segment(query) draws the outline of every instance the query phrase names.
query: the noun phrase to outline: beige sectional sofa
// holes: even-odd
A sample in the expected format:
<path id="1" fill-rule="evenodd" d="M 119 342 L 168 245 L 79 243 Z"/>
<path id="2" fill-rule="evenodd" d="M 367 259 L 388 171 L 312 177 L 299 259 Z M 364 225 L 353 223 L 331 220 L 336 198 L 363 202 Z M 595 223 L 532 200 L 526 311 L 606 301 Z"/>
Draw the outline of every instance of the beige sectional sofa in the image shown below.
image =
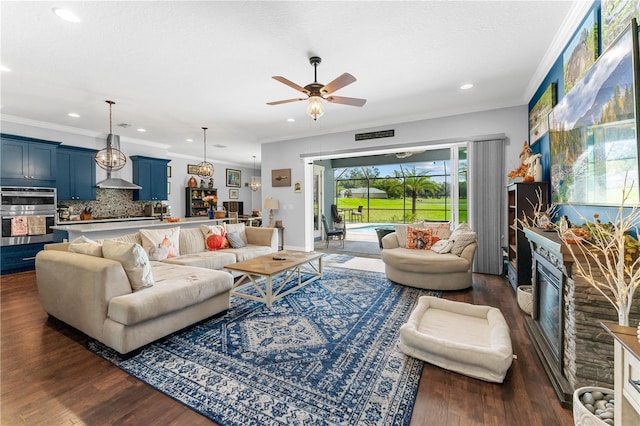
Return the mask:
<path id="1" fill-rule="evenodd" d="M 448 223 L 435 223 L 426 222 L 409 225 L 396 225 L 395 231 L 383 237 L 381 258 L 385 264 L 385 274 L 390 280 L 400 284 L 421 288 L 437 290 L 458 290 L 467 288 L 472 285 L 472 265 L 477 245 L 475 241 L 475 234 L 465 223 L 451 233 Z M 431 229 L 431 234 L 438 237 L 442 243 L 447 242 L 451 246 L 448 251 L 440 253 L 430 249 L 407 248 L 407 231 L 409 227 L 427 229 Z"/>
<path id="2" fill-rule="evenodd" d="M 180 252 L 179 256 L 157 261 L 150 260 L 142 248 L 142 239 L 140 233 L 110 239 L 99 247 L 93 242 L 89 243 L 90 250 L 80 250 L 89 254 L 71 251 L 79 249 L 71 243 L 48 244 L 36 257 L 36 276 L 39 295 L 44 311 L 123 354 L 130 352 L 169 334 L 228 309 L 234 276 L 223 268 L 228 264 L 277 251 L 277 230 L 273 228 L 241 227 L 232 228 L 244 237 L 245 247 L 206 251 L 205 240 L 200 228 L 179 230 Z M 131 250 L 120 260 L 102 257 L 107 254 L 107 246 Z M 131 256 L 136 252 L 141 256 Z"/>

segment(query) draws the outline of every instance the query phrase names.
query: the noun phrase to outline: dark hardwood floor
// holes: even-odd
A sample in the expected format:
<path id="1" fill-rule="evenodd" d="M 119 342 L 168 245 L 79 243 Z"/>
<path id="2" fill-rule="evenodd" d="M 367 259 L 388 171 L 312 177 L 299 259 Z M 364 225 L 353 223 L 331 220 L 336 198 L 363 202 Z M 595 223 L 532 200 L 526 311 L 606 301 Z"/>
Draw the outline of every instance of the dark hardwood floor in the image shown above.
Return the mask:
<path id="1" fill-rule="evenodd" d="M 39 305 L 34 271 L 0 276 L 1 318 L 0 381 L 0 425 L 95 425 L 116 424 L 139 425 L 212 425 L 209 420 L 130 376 L 111 364 L 88 351 L 84 346 L 86 337 L 72 328 L 49 318 Z M 493 384 L 470 378 L 425 364 L 410 425 L 573 425 L 571 410 L 561 408 L 523 326 L 523 313 L 518 308 L 513 290 L 502 277 L 474 274 L 474 289 L 444 294 L 447 299 L 494 306 L 500 308 L 510 326 L 514 352 L 517 356 L 503 384 Z"/>

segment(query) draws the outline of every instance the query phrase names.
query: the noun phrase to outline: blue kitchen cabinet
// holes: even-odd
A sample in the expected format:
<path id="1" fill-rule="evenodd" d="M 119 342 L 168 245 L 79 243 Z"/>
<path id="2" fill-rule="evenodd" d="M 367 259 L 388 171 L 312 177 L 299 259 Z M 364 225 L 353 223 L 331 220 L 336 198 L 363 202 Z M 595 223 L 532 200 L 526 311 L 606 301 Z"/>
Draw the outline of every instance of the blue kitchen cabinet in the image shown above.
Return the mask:
<path id="1" fill-rule="evenodd" d="M 35 257 L 38 252 L 44 249 L 44 243 L 35 243 L 31 244 L 24 244 L 0 247 L 0 274 L 5 274 L 24 271 L 33 270 L 35 267 Z"/>
<path id="2" fill-rule="evenodd" d="M 139 156 L 131 156 L 133 171 L 133 182 L 143 188 L 133 191 L 133 200 L 138 201 L 163 201 L 168 199 L 168 176 L 167 167 L 170 160 Z"/>
<path id="3" fill-rule="evenodd" d="M 57 150 L 57 196 L 58 200 L 96 200 L 96 170 L 95 155 L 97 150 L 75 147 L 60 146 Z"/>
<path id="4" fill-rule="evenodd" d="M 6 134 L 0 134 L 1 166 L 0 183 L 4 186 L 55 187 L 57 167 L 57 160 L 56 151 L 60 142 L 47 141 L 38 139 Z"/>

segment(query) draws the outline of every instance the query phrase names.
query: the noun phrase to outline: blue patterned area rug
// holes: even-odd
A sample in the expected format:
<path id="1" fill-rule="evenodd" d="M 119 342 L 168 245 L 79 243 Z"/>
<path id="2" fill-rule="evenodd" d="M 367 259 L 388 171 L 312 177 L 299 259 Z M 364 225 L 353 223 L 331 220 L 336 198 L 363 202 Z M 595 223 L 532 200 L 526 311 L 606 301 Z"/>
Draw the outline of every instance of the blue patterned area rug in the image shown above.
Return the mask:
<path id="1" fill-rule="evenodd" d="M 270 310 L 260 303 L 232 296 L 230 310 L 223 316 L 210 319 L 151 344 L 131 358 L 121 359 L 118 354 L 97 342 L 89 342 L 89 349 L 115 364 L 125 371 L 221 425 L 409 425 L 423 363 L 401 353 L 397 347 L 400 326 L 406 321 L 419 296 L 442 294 L 393 284 L 382 273 L 326 267 L 323 278 L 277 301 Z"/>
<path id="2" fill-rule="evenodd" d="M 324 254 L 322 258 L 323 259 L 323 263 L 345 263 L 350 260 L 354 258 L 354 256 L 342 254 L 336 254 L 332 253 L 330 254 Z"/>

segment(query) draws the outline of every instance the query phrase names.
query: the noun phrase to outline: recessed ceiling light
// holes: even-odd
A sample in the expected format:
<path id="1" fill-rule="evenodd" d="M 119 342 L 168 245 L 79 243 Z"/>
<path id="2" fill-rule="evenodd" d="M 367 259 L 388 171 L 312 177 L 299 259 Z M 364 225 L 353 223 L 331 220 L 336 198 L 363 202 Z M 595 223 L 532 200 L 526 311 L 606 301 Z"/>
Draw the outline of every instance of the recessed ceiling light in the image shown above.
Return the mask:
<path id="1" fill-rule="evenodd" d="M 143 128 L 138 128 L 137 131 L 140 132 L 146 132 L 147 130 Z"/>
<path id="2" fill-rule="evenodd" d="M 220 148 L 227 148 L 227 146 L 222 144 L 216 144 L 212 146 L 215 146 L 213 147 Z"/>
<path id="3" fill-rule="evenodd" d="M 466 90 L 470 89 L 475 86 L 474 85 L 470 83 L 467 83 L 460 86 L 461 91 L 462 90 Z"/>
<path id="4" fill-rule="evenodd" d="M 289 118 L 288 117 L 287 122 L 295 122 L 295 119 L 293 118 Z"/>
<path id="5" fill-rule="evenodd" d="M 186 139 L 187 142 L 193 142 L 193 139 Z"/>
<path id="6" fill-rule="evenodd" d="M 75 23 L 80 22 L 80 20 L 78 16 L 70 10 L 61 8 L 52 8 L 53 11 L 57 16 L 66 21 Z"/>
<path id="7" fill-rule="evenodd" d="M 76 113 L 68 113 L 68 115 L 69 117 L 78 118 L 80 117 L 80 115 Z"/>
<path id="8" fill-rule="evenodd" d="M 11 69 L 3 65 L 0 65 L 0 71 L 6 72 L 10 72 L 11 70 Z"/>

